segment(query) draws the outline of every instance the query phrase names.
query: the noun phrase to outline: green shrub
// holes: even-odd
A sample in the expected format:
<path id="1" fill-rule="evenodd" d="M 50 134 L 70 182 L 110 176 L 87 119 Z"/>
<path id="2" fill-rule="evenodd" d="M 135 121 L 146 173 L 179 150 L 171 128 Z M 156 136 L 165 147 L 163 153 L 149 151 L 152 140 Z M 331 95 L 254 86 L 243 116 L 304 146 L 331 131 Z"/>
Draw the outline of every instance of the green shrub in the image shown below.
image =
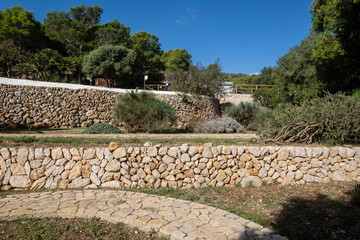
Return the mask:
<path id="1" fill-rule="evenodd" d="M 199 133 L 237 133 L 244 132 L 245 128 L 235 120 L 229 117 L 224 117 L 220 118 L 215 119 L 198 122 L 193 129 L 194 132 Z"/>
<path id="2" fill-rule="evenodd" d="M 252 123 L 254 121 L 256 116 L 260 110 L 260 108 L 258 104 L 249 102 L 241 102 L 237 105 L 232 105 L 226 108 L 225 109 L 226 114 L 230 117 L 234 119 L 244 126 L 245 128 L 249 130 L 253 130 Z"/>
<path id="3" fill-rule="evenodd" d="M 137 91 L 132 91 L 124 94 L 119 95 L 117 100 L 115 104 L 112 109 L 112 112 L 114 116 L 114 124 L 123 123 L 126 131 L 129 132 L 137 132 L 141 131 L 146 132 L 157 132 L 166 131 L 170 130 L 172 126 L 176 120 L 176 111 L 169 103 L 156 99 L 154 94 L 142 91 L 138 93 Z"/>
<path id="4" fill-rule="evenodd" d="M 354 90 L 352 95 L 355 96 L 357 96 L 360 100 L 360 89 L 355 89 L 357 90 Z"/>
<path id="5" fill-rule="evenodd" d="M 354 189 L 351 193 L 351 205 L 352 203 L 355 207 L 356 206 L 360 207 L 360 184 L 356 184 Z"/>
<path id="6" fill-rule="evenodd" d="M 122 134 L 125 132 L 116 127 L 106 123 L 96 123 L 85 129 L 82 133 L 85 134 Z"/>
<path id="7" fill-rule="evenodd" d="M 260 88 L 252 94 L 253 97 L 261 106 L 273 109 L 274 108 L 278 106 L 279 104 L 284 103 L 285 103 L 285 98 L 281 95 L 279 94 L 277 89 L 273 88 Z"/>
<path id="8" fill-rule="evenodd" d="M 322 98 L 317 98 L 305 101 L 298 106 L 289 105 L 284 105 L 267 112 L 267 119 L 263 124 L 265 131 L 260 135 L 265 141 L 282 142 L 299 142 L 304 143 L 317 142 L 330 144 L 345 143 L 359 143 L 360 137 L 360 101 L 358 97 L 354 96 L 347 96 L 343 94 L 329 94 Z"/>

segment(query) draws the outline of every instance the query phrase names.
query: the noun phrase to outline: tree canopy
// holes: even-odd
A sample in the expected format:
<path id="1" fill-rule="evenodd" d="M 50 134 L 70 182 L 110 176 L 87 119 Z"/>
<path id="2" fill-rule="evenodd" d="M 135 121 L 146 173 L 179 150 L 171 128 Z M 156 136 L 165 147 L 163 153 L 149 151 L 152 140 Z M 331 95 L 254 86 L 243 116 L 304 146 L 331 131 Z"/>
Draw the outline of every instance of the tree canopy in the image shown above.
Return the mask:
<path id="1" fill-rule="evenodd" d="M 161 49 L 161 45 L 159 41 L 159 38 L 152 34 L 148 33 L 144 31 L 140 31 L 131 36 L 131 49 L 135 51 L 137 55 L 135 66 L 135 71 L 133 77 L 137 83 L 142 83 L 145 75 L 149 75 L 150 80 L 158 80 L 161 71 L 164 70 L 164 66 L 161 60 L 161 56 L 163 52 Z"/>
<path id="2" fill-rule="evenodd" d="M 313 52 L 315 48 L 315 36 L 314 34 L 307 37 L 297 46 L 290 49 L 288 53 L 281 57 L 277 62 L 278 66 L 273 73 L 273 78 L 282 93 L 290 97 L 293 102 L 299 103 L 305 99 L 312 98 L 322 93 L 322 84 L 317 75 L 315 59 Z"/>
<path id="3" fill-rule="evenodd" d="M 117 45 L 121 45 L 129 46 L 130 44 L 130 27 L 126 26 L 125 26 L 116 19 L 114 21 L 106 23 L 105 25 L 100 26 L 96 33 L 97 37 L 97 47 L 103 45 L 108 44 Z"/>
<path id="4" fill-rule="evenodd" d="M 162 61 L 165 66 L 166 70 L 173 70 L 177 69 L 188 70 L 192 62 L 191 57 L 192 59 L 192 57 L 186 49 L 180 49 L 176 48 L 178 49 L 168 51 L 163 53 L 162 56 Z"/>
<path id="5" fill-rule="evenodd" d="M 132 73 L 133 67 L 136 57 L 136 53 L 132 50 L 128 49 L 123 46 L 103 45 L 89 53 L 84 59 L 83 66 L 83 70 L 85 74 L 89 77 L 97 77 L 104 78 L 107 82 L 109 87 L 120 86 L 126 85 L 126 81 L 125 83 L 126 76 Z"/>
<path id="6" fill-rule="evenodd" d="M 67 12 L 62 11 L 58 12 L 56 11 L 48 13 L 46 18 L 44 20 L 44 27 L 45 33 L 50 39 L 55 40 L 61 42 L 65 46 L 67 53 L 71 56 L 81 56 L 85 52 L 89 50 L 91 41 L 94 39 L 96 29 L 99 25 L 101 15 L 103 10 L 100 6 L 96 5 L 92 7 L 87 7 L 83 5 L 79 6 L 73 7 Z"/>
<path id="7" fill-rule="evenodd" d="M 360 4 L 360 0 L 314 0 L 311 6 L 310 11 L 312 15 L 312 30 L 318 33 L 314 54 L 318 62 L 317 68 L 320 77 L 326 85 L 327 90 L 332 92 L 341 91 L 349 91 L 360 87 Z"/>

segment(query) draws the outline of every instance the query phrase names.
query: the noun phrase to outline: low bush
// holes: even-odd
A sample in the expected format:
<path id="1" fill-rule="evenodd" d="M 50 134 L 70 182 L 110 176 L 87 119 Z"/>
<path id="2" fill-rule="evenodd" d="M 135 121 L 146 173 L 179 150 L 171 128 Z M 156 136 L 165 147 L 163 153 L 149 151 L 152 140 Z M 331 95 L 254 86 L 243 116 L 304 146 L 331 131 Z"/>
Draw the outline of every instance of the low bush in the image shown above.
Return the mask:
<path id="1" fill-rule="evenodd" d="M 85 134 L 122 134 L 125 132 L 116 127 L 106 123 L 96 123 L 85 129 L 82 133 Z"/>
<path id="2" fill-rule="evenodd" d="M 176 111 L 169 103 L 156 99 L 154 94 L 147 92 L 143 92 L 131 91 L 126 94 L 120 94 L 115 104 L 112 109 L 112 111 L 114 118 L 114 124 L 118 124 L 122 122 L 127 132 L 159 132 L 166 131 L 170 130 L 172 126 L 176 120 Z"/>
<path id="3" fill-rule="evenodd" d="M 261 110 L 260 106 L 258 104 L 249 102 L 241 102 L 237 105 L 232 105 L 228 107 L 225 108 L 225 113 L 230 117 L 234 119 L 244 126 L 247 130 L 255 130 L 252 126 L 253 121 L 255 120 L 256 116 Z"/>
<path id="4" fill-rule="evenodd" d="M 278 106 L 279 104 L 284 103 L 285 103 L 285 98 L 281 95 L 279 94 L 277 89 L 271 88 L 260 88 L 252 94 L 253 97 L 261 106 L 273 109 L 274 108 Z"/>
<path id="5" fill-rule="evenodd" d="M 284 105 L 275 109 L 271 110 L 266 113 L 266 121 L 263 122 L 264 131 L 260 135 L 265 142 L 293 142 L 308 143 L 315 142 L 331 144 L 346 143 L 359 143 L 360 139 L 360 99 L 356 96 L 348 96 L 339 93 L 334 95 L 328 94 L 323 98 L 315 98 L 311 100 L 307 100 L 297 106 L 290 105 Z"/>
<path id="6" fill-rule="evenodd" d="M 221 117 L 223 118 L 218 118 L 210 120 L 199 122 L 197 123 L 193 129 L 194 132 L 199 133 L 237 133 L 244 132 L 245 128 L 235 120 L 229 117 Z"/>

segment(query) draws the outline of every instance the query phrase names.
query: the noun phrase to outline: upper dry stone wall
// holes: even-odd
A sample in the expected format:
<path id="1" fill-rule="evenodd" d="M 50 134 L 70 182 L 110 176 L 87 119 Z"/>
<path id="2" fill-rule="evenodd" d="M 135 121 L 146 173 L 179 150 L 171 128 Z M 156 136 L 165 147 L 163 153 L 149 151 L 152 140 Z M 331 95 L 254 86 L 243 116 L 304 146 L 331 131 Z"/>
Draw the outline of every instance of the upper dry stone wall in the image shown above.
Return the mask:
<path id="1" fill-rule="evenodd" d="M 67 127 L 86 127 L 99 122 L 112 123 L 112 116 L 110 110 L 116 100 L 117 95 L 126 93 L 125 89 L 113 89 L 72 84 L 42 82 L 36 81 L 0 78 L 0 127 L 13 126 L 30 126 Z M 180 95 L 174 92 L 164 92 L 154 91 L 156 97 L 169 103 L 176 109 L 178 119 L 177 128 L 184 128 L 189 122 L 199 120 L 215 118 L 218 114 L 218 108 L 216 103 L 209 98 L 189 96 L 185 99 Z"/>

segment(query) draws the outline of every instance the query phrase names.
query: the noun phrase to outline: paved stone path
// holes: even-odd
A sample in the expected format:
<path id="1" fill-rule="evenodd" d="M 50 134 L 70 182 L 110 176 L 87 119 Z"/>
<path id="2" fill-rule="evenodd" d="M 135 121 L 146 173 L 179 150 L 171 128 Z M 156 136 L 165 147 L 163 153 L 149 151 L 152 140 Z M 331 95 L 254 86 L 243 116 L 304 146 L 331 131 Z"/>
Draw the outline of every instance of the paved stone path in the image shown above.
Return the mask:
<path id="1" fill-rule="evenodd" d="M 229 239 L 258 239 L 275 240 L 286 239 L 255 223 L 244 219 L 236 215 L 223 210 L 193 202 L 152 195 L 116 190 L 66 190 L 68 191 L 45 192 L 33 192 L 26 194 L 20 194 L 6 195 L 0 199 L 0 219 L 5 220 L 15 219 L 21 216 L 48 217 L 53 217 L 57 216 L 66 218 L 81 217 L 89 218 L 96 217 L 111 222 L 122 222 L 133 227 L 137 227 L 141 230 L 148 231 L 152 228 L 159 232 L 162 235 L 168 236 L 172 239 L 212 239 L 216 240 Z"/>

